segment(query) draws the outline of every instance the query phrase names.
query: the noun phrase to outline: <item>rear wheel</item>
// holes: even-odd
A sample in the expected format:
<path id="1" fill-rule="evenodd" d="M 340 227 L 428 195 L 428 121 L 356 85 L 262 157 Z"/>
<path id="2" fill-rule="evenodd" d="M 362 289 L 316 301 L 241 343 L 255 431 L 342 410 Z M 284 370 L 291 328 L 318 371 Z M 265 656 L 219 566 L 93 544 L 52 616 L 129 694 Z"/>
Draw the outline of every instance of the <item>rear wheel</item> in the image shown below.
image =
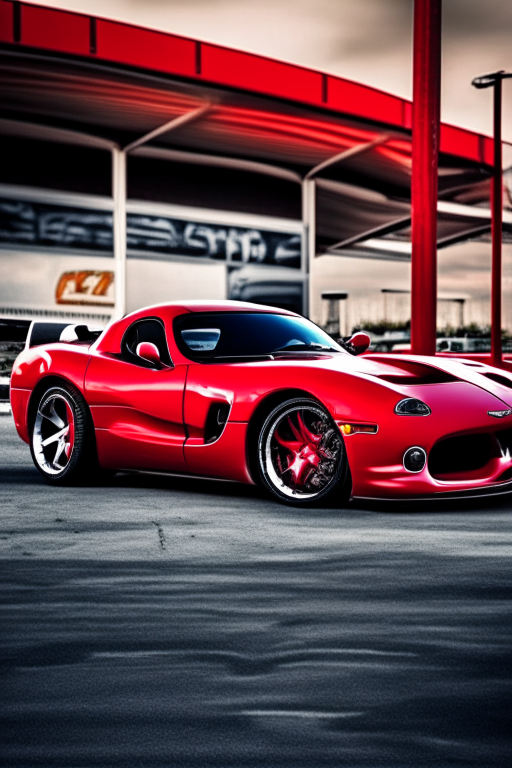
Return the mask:
<path id="1" fill-rule="evenodd" d="M 97 463 L 92 422 L 86 405 L 79 391 L 70 385 L 64 384 L 48 388 L 40 397 L 31 432 L 31 452 L 36 467 L 47 481 L 53 484 L 79 484 L 97 475 L 98 467 Z"/>
<path id="2" fill-rule="evenodd" d="M 343 439 L 331 416 L 321 404 L 311 399 L 299 398 L 286 401 L 278 406 L 269 414 L 260 432 L 258 444 L 259 471 L 262 482 L 277 499 L 296 506 L 304 506 L 331 503 L 341 504 L 348 499 L 349 491 L 349 473 Z"/>

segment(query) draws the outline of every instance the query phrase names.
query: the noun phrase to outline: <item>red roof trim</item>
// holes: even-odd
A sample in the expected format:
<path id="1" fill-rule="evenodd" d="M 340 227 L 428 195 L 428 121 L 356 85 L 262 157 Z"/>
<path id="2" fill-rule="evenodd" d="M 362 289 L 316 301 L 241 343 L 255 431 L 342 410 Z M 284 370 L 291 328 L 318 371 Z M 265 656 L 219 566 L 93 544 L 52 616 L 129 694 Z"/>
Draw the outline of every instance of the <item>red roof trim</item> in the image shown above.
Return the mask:
<path id="1" fill-rule="evenodd" d="M 211 84 L 237 88 L 250 92 L 320 107 L 357 118 L 381 123 L 410 131 L 412 124 L 412 106 L 410 102 L 377 89 L 313 70 L 265 57 L 132 25 L 26 3 L 14 3 L 9 0 L 0 0 L 0 42 L 65 53 L 157 71 Z M 440 152 L 483 164 L 492 165 L 492 139 L 462 128 L 441 124 Z"/>
<path id="2" fill-rule="evenodd" d="M 13 43 L 14 39 L 13 30 L 14 32 L 14 23 L 13 2 L 6 2 L 2 0 L 0 3 L 0 42 Z"/>

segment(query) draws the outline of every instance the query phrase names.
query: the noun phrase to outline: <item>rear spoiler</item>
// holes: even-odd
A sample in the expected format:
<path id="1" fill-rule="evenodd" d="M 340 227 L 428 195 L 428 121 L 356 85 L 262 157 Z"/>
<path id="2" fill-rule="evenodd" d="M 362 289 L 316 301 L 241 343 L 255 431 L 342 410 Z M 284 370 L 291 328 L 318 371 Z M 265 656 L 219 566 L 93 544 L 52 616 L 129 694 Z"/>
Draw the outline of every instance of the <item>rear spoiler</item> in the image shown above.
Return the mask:
<path id="1" fill-rule="evenodd" d="M 103 330 L 93 330 L 85 325 L 78 325 L 66 323 L 52 322 L 43 322 L 33 321 L 30 326 L 28 331 L 25 348 L 27 349 L 44 344 L 59 342 L 72 342 L 76 341 L 93 343 L 101 334 Z"/>

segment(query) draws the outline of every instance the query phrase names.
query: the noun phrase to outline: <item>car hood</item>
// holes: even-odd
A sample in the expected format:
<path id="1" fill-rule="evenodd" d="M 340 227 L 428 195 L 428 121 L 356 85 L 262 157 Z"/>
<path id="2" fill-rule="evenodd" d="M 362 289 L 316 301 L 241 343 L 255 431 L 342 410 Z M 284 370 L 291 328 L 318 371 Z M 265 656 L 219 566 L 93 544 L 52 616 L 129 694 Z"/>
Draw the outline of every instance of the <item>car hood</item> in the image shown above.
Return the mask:
<path id="1" fill-rule="evenodd" d="M 349 365 L 354 374 L 369 376 L 389 385 L 400 391 L 405 387 L 418 387 L 434 384 L 448 384 L 464 381 L 482 389 L 498 398 L 508 407 L 512 407 L 512 373 L 477 362 L 460 358 L 449 358 L 428 356 L 371 354 L 353 358 Z"/>

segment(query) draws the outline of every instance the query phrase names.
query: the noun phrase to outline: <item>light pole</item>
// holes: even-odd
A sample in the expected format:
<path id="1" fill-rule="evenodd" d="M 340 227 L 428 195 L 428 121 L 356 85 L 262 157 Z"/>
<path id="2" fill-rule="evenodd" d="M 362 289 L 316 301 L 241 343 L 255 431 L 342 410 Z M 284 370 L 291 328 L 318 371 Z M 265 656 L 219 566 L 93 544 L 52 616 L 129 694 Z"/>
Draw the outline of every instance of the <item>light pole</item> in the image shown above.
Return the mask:
<path id="1" fill-rule="evenodd" d="M 322 299 L 328 302 L 328 313 L 326 327 L 326 333 L 342 335 L 340 324 L 340 302 L 345 300 L 345 316 L 344 321 L 345 331 L 345 335 L 349 335 L 348 320 L 348 293 L 339 291 L 326 291 L 322 293 Z"/>
<path id="2" fill-rule="evenodd" d="M 502 168 L 502 144 L 501 133 L 502 111 L 502 79 L 512 78 L 512 73 L 508 73 L 502 70 L 472 79 L 472 86 L 481 89 L 494 87 L 493 110 L 493 132 L 494 152 L 493 163 L 494 167 L 491 192 L 491 201 L 492 257 L 491 298 L 491 363 L 498 367 L 502 366 L 501 322 L 502 306 L 502 200 L 503 191 Z"/>

